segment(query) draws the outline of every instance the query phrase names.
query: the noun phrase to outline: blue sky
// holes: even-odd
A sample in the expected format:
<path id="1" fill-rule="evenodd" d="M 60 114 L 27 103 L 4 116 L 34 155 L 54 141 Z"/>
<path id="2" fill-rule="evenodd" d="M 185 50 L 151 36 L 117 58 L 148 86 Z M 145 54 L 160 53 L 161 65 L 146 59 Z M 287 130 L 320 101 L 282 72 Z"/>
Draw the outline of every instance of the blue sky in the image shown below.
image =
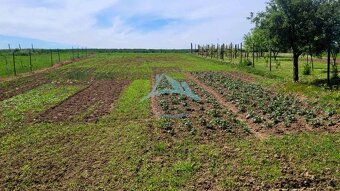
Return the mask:
<path id="1" fill-rule="evenodd" d="M 264 10 L 266 0 L 173 0 L 169 1 L 151 0 L 69 0 L 0 0 L 0 10 L 1 14 L 0 21 L 0 48 L 7 48 L 9 42 L 14 48 L 20 44 L 23 48 L 33 43 L 35 47 L 50 48 L 88 47 L 103 48 L 189 48 L 190 42 L 197 43 L 240 43 L 244 35 L 251 29 L 252 25 L 246 18 L 250 12 L 258 12 Z"/>

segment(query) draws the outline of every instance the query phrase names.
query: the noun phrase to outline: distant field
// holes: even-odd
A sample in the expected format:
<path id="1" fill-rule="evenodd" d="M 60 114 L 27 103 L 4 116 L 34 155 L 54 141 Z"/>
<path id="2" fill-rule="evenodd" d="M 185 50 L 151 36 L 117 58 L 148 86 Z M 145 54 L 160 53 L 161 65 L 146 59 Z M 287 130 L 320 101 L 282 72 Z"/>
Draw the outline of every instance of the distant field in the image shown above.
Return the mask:
<path id="1" fill-rule="evenodd" d="M 274 62 L 272 73 L 266 65 L 264 58 L 256 61 L 255 68 L 238 65 L 236 61 L 232 64 L 188 54 L 162 53 L 98 53 L 92 57 L 29 76 L 21 77 L 0 83 L 0 170 L 0 190 L 222 190 L 321 189 L 340 190 L 339 164 L 340 160 L 340 114 L 340 90 L 330 90 L 313 82 L 325 79 L 325 63 L 315 63 L 315 69 L 310 76 L 300 75 L 302 83 L 292 83 L 292 64 L 288 56 L 280 58 L 280 67 L 276 68 Z M 157 79 L 157 74 L 164 74 L 178 81 L 162 79 L 155 90 L 171 89 L 179 81 L 184 90 L 187 84 L 193 94 L 200 96 L 200 101 L 178 94 L 164 94 L 144 99 L 152 91 Z M 49 66 L 48 54 L 45 54 L 46 64 L 41 57 L 41 68 Z M 161 116 L 175 116 L 183 113 L 187 116 L 182 118 L 161 118 Z M 71 56 L 65 53 L 64 60 Z M 303 60 L 299 70 L 303 71 Z"/>

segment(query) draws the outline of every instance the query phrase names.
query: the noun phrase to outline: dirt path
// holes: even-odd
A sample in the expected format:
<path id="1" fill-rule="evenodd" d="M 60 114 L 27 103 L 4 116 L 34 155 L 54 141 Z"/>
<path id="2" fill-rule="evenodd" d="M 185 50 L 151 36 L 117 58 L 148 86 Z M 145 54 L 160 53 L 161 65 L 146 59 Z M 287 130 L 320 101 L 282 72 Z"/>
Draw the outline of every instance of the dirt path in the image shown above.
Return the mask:
<path id="1" fill-rule="evenodd" d="M 39 117 L 38 121 L 53 122 L 68 121 L 77 120 L 89 122 L 94 122 L 98 120 L 101 116 L 108 114 L 111 110 L 112 104 L 115 100 L 119 98 L 120 94 L 125 86 L 130 82 L 126 80 L 119 81 L 107 80 L 101 80 L 99 81 L 95 81 L 89 86 L 81 91 L 80 91 L 63 102 L 47 110 L 43 113 Z"/>
<path id="2" fill-rule="evenodd" d="M 219 104 L 227 108 L 233 112 L 240 121 L 246 122 L 251 131 L 257 138 L 261 139 L 265 139 L 267 136 L 268 135 L 258 132 L 261 127 L 258 125 L 253 123 L 249 120 L 247 119 L 245 114 L 239 114 L 238 110 L 234 105 L 227 102 L 226 102 L 222 96 L 210 87 L 206 85 L 202 82 L 192 75 L 188 73 L 186 73 L 187 78 L 193 81 L 197 84 L 202 87 L 216 99 Z"/>

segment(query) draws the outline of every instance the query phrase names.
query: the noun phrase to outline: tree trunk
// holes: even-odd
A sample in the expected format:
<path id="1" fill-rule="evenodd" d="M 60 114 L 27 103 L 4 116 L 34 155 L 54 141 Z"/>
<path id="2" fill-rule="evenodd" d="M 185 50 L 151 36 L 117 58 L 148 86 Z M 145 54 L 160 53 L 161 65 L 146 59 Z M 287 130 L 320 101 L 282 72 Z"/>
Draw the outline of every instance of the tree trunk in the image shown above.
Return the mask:
<path id="1" fill-rule="evenodd" d="M 299 56 L 298 54 L 294 54 L 294 58 L 293 73 L 293 78 L 294 82 L 298 82 L 299 80 L 299 71 L 298 66 Z"/>
<path id="2" fill-rule="evenodd" d="M 253 44 L 252 50 L 252 54 L 253 64 L 252 62 L 254 68 L 255 64 L 255 59 L 254 50 L 254 46 Z"/>
<path id="3" fill-rule="evenodd" d="M 331 52 L 331 50 L 329 46 L 328 51 L 327 66 L 327 83 L 330 87 L 331 83 L 330 85 L 330 61 L 331 63 L 330 59 L 331 55 L 330 56 Z"/>
<path id="4" fill-rule="evenodd" d="M 274 52 L 274 59 L 276 62 L 277 58 L 279 52 Z"/>
<path id="5" fill-rule="evenodd" d="M 270 71 L 272 71 L 272 49 L 270 47 L 270 56 L 269 54 L 270 60 Z"/>
<path id="6" fill-rule="evenodd" d="M 314 66 L 313 59 L 313 55 L 311 53 L 310 57 L 311 55 L 311 67 L 314 72 Z"/>

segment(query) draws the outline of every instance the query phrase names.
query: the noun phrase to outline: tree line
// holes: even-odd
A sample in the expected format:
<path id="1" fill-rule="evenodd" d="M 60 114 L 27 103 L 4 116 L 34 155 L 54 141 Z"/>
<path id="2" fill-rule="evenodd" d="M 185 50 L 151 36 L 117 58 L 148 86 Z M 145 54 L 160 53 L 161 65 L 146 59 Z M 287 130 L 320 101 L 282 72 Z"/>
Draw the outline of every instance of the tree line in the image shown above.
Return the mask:
<path id="1" fill-rule="evenodd" d="M 326 52 L 327 54 L 327 81 L 330 85 L 330 76 L 331 64 L 335 73 L 338 73 L 336 62 L 337 54 L 339 53 L 340 39 L 340 0 L 270 0 L 267 4 L 265 11 L 256 14 L 252 13 L 248 19 L 256 25 L 249 34 L 245 35 L 244 39 L 245 45 L 245 49 L 254 49 L 254 45 L 257 50 L 272 52 L 275 58 L 279 52 L 291 51 L 293 55 L 293 81 L 299 82 L 299 57 L 303 54 L 310 56 L 311 60 L 315 56 L 319 56 Z"/>

